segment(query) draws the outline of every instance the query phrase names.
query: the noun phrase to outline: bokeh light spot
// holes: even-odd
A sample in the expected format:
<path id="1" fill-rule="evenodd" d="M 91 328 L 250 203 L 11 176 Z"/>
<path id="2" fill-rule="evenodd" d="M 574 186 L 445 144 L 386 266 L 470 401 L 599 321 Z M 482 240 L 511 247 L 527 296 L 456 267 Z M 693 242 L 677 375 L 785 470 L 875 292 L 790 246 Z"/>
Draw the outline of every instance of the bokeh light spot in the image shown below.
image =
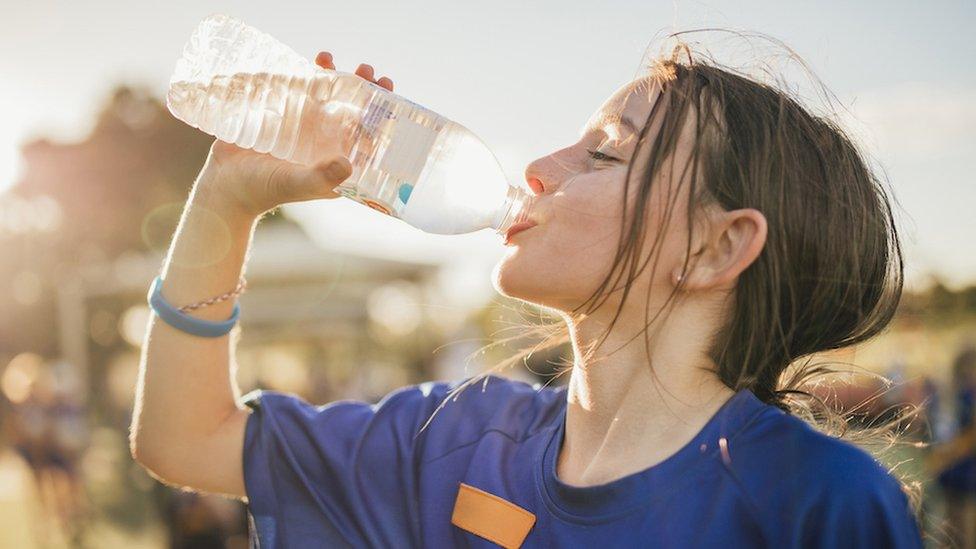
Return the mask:
<path id="1" fill-rule="evenodd" d="M 43 359 L 37 354 L 26 352 L 15 356 L 7 365 L 0 380 L 0 387 L 7 399 L 16 404 L 24 402 L 30 394 L 34 383 L 38 380 L 43 364 Z"/>
<path id="2" fill-rule="evenodd" d="M 141 236 L 144 243 L 151 249 L 163 249 L 167 248 L 182 213 L 183 204 L 172 202 L 164 204 L 153 209 L 143 218 L 141 226 Z"/>
<path id="3" fill-rule="evenodd" d="M 127 309 L 120 320 L 118 329 L 124 340 L 134 347 L 141 347 L 146 330 L 150 314 L 149 306 L 141 305 L 136 305 Z"/>

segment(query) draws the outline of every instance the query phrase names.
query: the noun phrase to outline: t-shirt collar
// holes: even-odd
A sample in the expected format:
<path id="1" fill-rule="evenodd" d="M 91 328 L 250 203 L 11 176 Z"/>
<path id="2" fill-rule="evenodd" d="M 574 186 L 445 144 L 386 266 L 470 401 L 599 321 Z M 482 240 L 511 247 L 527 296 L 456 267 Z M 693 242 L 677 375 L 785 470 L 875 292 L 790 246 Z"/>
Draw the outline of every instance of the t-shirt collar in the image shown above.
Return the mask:
<path id="1" fill-rule="evenodd" d="M 556 477 L 556 460 L 563 440 L 566 417 L 565 402 L 551 430 L 550 440 L 542 446 L 543 452 L 536 471 L 536 481 L 549 509 L 565 520 L 587 523 L 602 522 L 616 518 L 649 504 L 675 487 L 681 476 L 704 457 L 728 452 L 729 441 L 758 412 L 768 406 L 761 402 L 749 389 L 742 389 L 727 400 L 692 440 L 667 459 L 649 468 L 601 485 L 580 487 L 565 484 Z"/>

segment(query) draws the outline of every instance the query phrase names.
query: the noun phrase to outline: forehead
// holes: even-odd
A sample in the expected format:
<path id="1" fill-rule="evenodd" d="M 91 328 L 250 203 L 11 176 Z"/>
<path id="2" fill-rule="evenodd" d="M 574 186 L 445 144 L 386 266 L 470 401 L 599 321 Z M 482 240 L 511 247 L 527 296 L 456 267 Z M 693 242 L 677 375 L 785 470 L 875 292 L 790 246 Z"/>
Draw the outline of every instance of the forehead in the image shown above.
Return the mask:
<path id="1" fill-rule="evenodd" d="M 591 116 L 580 132 L 583 133 L 593 130 L 600 130 L 610 133 L 637 133 L 647 119 L 654 104 L 660 92 L 660 87 L 651 78 L 643 78 L 626 83 L 616 90 Z"/>

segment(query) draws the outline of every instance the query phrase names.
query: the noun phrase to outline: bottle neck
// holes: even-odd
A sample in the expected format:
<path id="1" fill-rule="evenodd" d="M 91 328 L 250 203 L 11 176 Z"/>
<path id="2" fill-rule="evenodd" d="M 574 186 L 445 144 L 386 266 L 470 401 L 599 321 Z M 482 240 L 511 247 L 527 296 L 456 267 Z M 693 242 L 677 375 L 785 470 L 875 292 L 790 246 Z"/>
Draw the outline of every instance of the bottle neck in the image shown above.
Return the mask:
<path id="1" fill-rule="evenodd" d="M 491 226 L 498 234 L 505 235 L 509 228 L 513 225 L 528 219 L 528 213 L 534 203 L 534 196 L 525 190 L 515 186 L 510 186 L 504 204 L 499 209 Z"/>

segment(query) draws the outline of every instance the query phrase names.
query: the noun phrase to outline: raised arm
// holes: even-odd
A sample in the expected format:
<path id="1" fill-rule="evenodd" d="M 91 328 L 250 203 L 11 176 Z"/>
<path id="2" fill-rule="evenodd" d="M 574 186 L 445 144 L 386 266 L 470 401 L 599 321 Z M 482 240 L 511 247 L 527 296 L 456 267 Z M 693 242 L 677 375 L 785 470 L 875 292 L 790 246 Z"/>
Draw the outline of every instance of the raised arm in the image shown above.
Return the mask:
<path id="1" fill-rule="evenodd" d="M 241 458 L 247 412 L 238 402 L 239 392 L 233 376 L 233 333 L 217 338 L 200 337 L 179 331 L 152 314 L 143 346 L 129 443 L 134 458 L 158 478 L 170 484 L 211 492 L 245 497 Z M 161 293 L 165 300 L 178 307 L 227 292 L 235 287 L 243 271 L 253 230 L 263 213 L 283 203 L 340 196 L 331 190 L 351 174 L 349 160 L 339 157 L 328 159 L 312 167 L 296 165 L 216 140 L 191 192 L 163 267 Z M 188 313 L 198 318 L 215 321 L 229 318 L 234 304 L 233 298 Z M 334 69 L 331 56 L 322 52 L 315 61 L 325 68 Z M 361 64 L 356 74 L 374 82 L 373 68 Z M 392 82 L 385 77 L 377 83 L 392 90 Z"/>

